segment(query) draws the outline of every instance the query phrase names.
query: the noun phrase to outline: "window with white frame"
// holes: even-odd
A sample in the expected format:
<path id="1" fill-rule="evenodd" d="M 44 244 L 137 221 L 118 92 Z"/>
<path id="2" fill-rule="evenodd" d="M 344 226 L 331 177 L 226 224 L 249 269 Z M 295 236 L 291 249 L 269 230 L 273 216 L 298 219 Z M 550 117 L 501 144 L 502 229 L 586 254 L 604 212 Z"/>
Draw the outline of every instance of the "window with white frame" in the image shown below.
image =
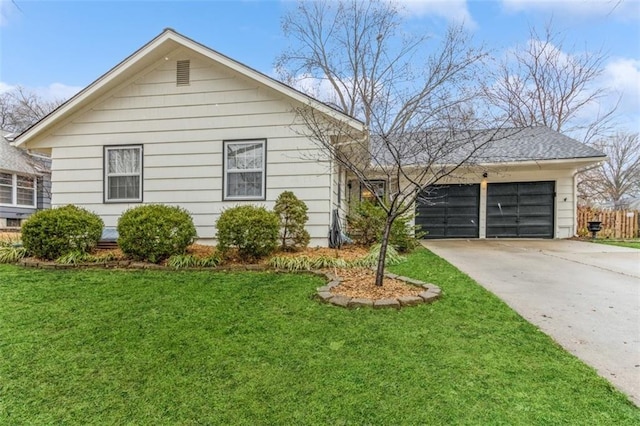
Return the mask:
<path id="1" fill-rule="evenodd" d="M 266 140 L 242 140 L 240 141 L 227 141 L 223 142 L 224 186 L 223 200 L 265 200 Z"/>
<path id="2" fill-rule="evenodd" d="M 1 172 L 0 173 L 0 204 L 15 206 L 36 207 L 36 177 L 30 176 Z"/>
<path id="3" fill-rule="evenodd" d="M 105 172 L 104 193 L 105 202 L 137 202 L 142 201 L 142 145 L 129 145 L 127 146 L 108 146 L 104 147 L 104 170 Z"/>

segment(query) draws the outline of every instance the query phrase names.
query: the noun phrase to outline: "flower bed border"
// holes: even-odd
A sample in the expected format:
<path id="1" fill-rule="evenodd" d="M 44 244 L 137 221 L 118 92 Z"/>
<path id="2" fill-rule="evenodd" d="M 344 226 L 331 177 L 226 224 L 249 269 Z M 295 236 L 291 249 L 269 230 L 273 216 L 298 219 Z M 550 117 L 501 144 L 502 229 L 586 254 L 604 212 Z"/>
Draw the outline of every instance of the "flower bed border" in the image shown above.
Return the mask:
<path id="1" fill-rule="evenodd" d="M 385 273 L 385 277 L 402 281 L 408 284 L 424 288 L 424 291 L 415 296 L 403 296 L 396 298 L 370 299 L 350 297 L 336 293 L 330 291 L 339 286 L 342 280 L 339 277 L 329 273 L 324 273 L 329 282 L 324 286 L 317 288 L 317 297 L 326 303 L 345 308 L 371 307 L 375 309 L 388 308 L 392 308 L 399 309 L 405 307 L 431 303 L 440 298 L 442 293 L 440 288 L 434 284 L 428 283 L 410 278 L 390 273 Z"/>
<path id="2" fill-rule="evenodd" d="M 320 301 L 345 308 L 371 307 L 375 309 L 384 308 L 392 308 L 399 309 L 405 307 L 431 303 L 441 297 L 441 289 L 433 284 L 390 273 L 385 273 L 385 277 L 398 280 L 425 289 L 416 296 L 403 296 L 396 298 L 372 299 L 350 297 L 330 291 L 339 286 L 342 281 L 340 277 L 327 272 L 317 271 L 292 271 L 254 264 L 209 267 L 175 268 L 150 263 L 125 260 L 92 263 L 92 262 L 73 264 L 59 264 L 54 262 L 31 258 L 25 258 L 15 263 L 21 266 L 31 268 L 63 270 L 84 268 L 89 269 L 119 269 L 142 270 L 169 270 L 173 271 L 188 270 L 195 271 L 199 270 L 218 271 L 266 271 L 308 273 L 324 277 L 328 283 L 316 289 L 316 296 Z"/>

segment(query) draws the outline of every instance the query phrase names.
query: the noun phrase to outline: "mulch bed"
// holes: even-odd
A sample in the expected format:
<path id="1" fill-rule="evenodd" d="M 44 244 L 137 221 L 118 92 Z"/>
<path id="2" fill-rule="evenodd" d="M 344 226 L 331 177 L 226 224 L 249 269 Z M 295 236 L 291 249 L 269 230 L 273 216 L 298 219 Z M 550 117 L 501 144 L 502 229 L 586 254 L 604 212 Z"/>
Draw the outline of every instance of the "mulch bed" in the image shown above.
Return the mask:
<path id="1" fill-rule="evenodd" d="M 417 296 L 425 289 L 396 279 L 389 278 L 385 278 L 381 287 L 375 285 L 375 271 L 364 268 L 350 268 L 326 271 L 334 274 L 339 277 L 342 281 L 339 286 L 331 289 L 331 293 L 342 295 L 348 297 L 369 299 L 373 300 L 388 299 L 392 299 L 404 296 Z"/>

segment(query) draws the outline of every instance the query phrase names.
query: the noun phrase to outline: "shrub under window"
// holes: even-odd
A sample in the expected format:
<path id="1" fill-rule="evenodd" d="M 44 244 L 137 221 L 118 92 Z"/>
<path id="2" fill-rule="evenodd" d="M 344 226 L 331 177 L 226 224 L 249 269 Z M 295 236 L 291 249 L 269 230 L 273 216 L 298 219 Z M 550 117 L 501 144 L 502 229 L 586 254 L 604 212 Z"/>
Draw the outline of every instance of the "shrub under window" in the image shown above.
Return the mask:
<path id="1" fill-rule="evenodd" d="M 251 205 L 245 205 L 227 209 L 220 216 L 216 224 L 218 244 L 218 248 L 223 255 L 228 255 L 231 249 L 236 248 L 241 259 L 246 260 L 255 260 L 271 254 L 277 246 L 280 225 L 278 216 L 265 208 Z"/>
<path id="2" fill-rule="evenodd" d="M 125 211 L 118 221 L 118 244 L 126 255 L 136 260 L 143 260 L 158 263 L 174 255 L 183 254 L 188 246 L 193 242 L 197 235 L 191 216 L 187 211 L 179 207 L 163 205 L 143 205 Z"/>
<path id="3" fill-rule="evenodd" d="M 72 251 L 88 252 L 97 245 L 102 233 L 103 221 L 99 216 L 85 209 L 72 205 L 68 205 L 63 207 L 35 212 L 22 226 L 22 242 L 28 253 L 39 258 L 53 260 Z"/>

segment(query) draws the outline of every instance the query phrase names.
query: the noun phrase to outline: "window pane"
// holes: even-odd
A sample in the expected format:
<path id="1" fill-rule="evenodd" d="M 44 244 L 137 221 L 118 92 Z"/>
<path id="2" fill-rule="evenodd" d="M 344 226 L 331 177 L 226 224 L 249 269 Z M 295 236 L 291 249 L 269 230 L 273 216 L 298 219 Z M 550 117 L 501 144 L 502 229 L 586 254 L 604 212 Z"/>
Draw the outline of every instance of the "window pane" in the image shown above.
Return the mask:
<path id="1" fill-rule="evenodd" d="M 227 166 L 229 170 L 240 169 L 262 169 L 263 163 L 263 143 L 248 143 L 246 144 L 231 144 L 227 146 Z"/>
<path id="2" fill-rule="evenodd" d="M 227 186 L 227 194 L 231 197 L 240 197 L 244 196 L 251 197 L 262 197 L 262 172 L 245 172 L 243 173 L 228 173 Z"/>
<path id="3" fill-rule="evenodd" d="M 0 173 L 0 185 L 7 185 L 11 186 L 12 184 L 12 174 L 2 173 Z"/>
<path id="4" fill-rule="evenodd" d="M 119 199 L 139 199 L 140 195 L 140 180 L 139 176 L 117 176 L 108 178 L 108 200 Z"/>
<path id="5" fill-rule="evenodd" d="M 18 187 L 27 188 L 34 188 L 34 179 L 31 177 L 22 176 L 18 175 L 17 178 L 17 185 Z"/>
<path id="6" fill-rule="evenodd" d="M 121 149 L 110 149 L 107 151 L 108 155 L 108 174 L 139 173 L 140 171 L 140 148 L 123 148 Z"/>
<path id="7" fill-rule="evenodd" d="M 12 187 L 10 186 L 0 185 L 0 203 L 7 204 L 13 204 L 12 195 Z"/>
<path id="8" fill-rule="evenodd" d="M 17 204 L 20 205 L 26 205 L 31 206 L 35 205 L 34 198 L 35 191 L 32 189 L 17 188 Z"/>

